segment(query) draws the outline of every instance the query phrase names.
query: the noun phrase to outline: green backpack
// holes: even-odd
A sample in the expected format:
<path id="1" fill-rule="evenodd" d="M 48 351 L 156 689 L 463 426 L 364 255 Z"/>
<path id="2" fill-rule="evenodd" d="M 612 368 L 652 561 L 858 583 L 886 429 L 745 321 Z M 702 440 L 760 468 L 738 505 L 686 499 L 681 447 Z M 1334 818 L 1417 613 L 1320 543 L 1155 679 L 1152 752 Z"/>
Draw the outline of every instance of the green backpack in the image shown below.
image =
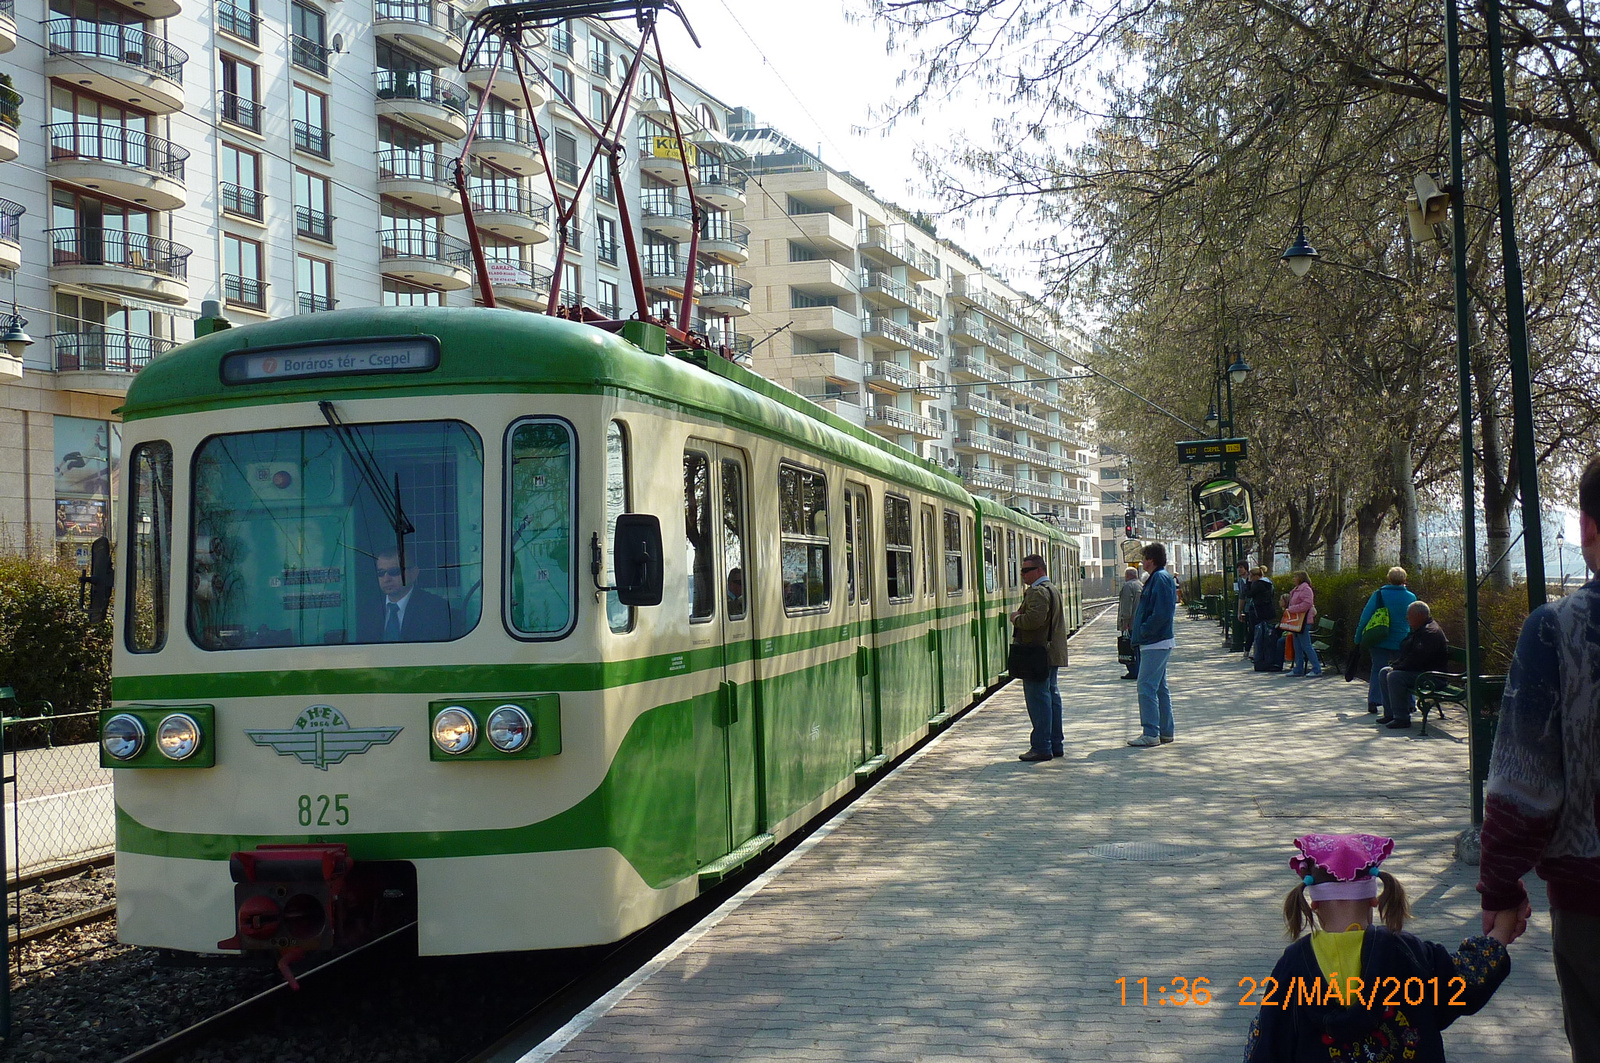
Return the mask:
<path id="1" fill-rule="evenodd" d="M 1375 592 L 1379 605 L 1370 618 L 1365 628 L 1361 631 L 1359 640 L 1361 648 L 1370 649 L 1387 639 L 1391 632 L 1392 623 L 1390 613 L 1383 601 L 1380 589 Z"/>

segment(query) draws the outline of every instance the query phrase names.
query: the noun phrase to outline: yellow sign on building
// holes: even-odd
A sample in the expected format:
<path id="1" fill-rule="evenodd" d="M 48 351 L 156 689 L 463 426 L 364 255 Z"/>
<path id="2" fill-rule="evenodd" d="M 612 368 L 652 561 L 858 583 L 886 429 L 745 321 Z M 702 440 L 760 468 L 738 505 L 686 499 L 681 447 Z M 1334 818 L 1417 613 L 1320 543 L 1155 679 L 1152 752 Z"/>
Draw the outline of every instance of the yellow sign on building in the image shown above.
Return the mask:
<path id="1" fill-rule="evenodd" d="M 674 136 L 650 136 L 652 157 L 680 159 L 692 166 L 697 164 L 697 150 L 693 144 L 685 143 Z"/>

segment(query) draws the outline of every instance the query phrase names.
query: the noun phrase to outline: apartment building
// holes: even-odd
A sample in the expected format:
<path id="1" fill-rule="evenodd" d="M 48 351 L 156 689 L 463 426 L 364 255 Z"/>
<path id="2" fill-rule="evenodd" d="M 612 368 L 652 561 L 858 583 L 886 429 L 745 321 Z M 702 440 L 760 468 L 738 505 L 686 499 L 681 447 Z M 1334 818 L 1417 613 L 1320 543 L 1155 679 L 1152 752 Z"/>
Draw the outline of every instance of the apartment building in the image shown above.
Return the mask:
<path id="1" fill-rule="evenodd" d="M 1046 518 L 1081 536 L 1084 562 L 1096 575 L 1103 549 L 1099 501 L 1092 480 L 1097 459 L 1087 398 L 1073 379 L 1092 342 L 1080 327 L 1053 321 L 971 256 L 857 181 L 741 110 L 734 113 L 733 139 L 751 154 L 745 165 L 752 177 L 743 220 L 750 230 L 751 334 L 757 338 L 752 364 L 758 372 L 823 404 L 845 418 L 959 473 L 970 491 Z"/>
<path id="2" fill-rule="evenodd" d="M 187 337 L 204 301 L 215 300 L 234 324 L 351 306 L 473 304 L 478 291 L 453 169 L 474 115 L 479 115 L 468 161 L 468 191 L 500 305 L 542 311 L 552 289 L 557 211 L 545 172 L 551 170 L 564 198 L 575 195 L 598 131 L 617 104 L 631 46 L 608 24 L 577 22 L 550 29 L 536 49 L 551 78 L 523 85 L 506 69 L 491 80 L 496 54 L 486 46 L 458 70 L 471 11 L 439 0 L 0 0 L 0 43 L 8 73 L 0 85 L 0 329 L 33 338 L 19 359 L 0 352 L 0 549 L 55 547 L 63 556 L 81 557 L 95 536 L 114 533 L 121 435 L 115 411 L 135 372 Z M 698 301 L 691 325 L 736 348 L 748 348 L 737 325 L 750 308 L 750 287 L 736 272 L 748 257 L 742 151 L 726 134 L 730 109 L 669 69 L 685 136 L 680 144 L 663 101 L 663 72 L 646 64 L 623 137 L 629 160 L 620 174 L 597 166 L 571 215 L 557 298 L 618 318 L 637 309 L 626 273 L 618 198 L 626 197 L 644 260 L 649 308 L 662 314 L 681 298 L 690 236 L 699 218 Z M 695 172 L 697 205 L 686 195 L 685 161 Z"/>

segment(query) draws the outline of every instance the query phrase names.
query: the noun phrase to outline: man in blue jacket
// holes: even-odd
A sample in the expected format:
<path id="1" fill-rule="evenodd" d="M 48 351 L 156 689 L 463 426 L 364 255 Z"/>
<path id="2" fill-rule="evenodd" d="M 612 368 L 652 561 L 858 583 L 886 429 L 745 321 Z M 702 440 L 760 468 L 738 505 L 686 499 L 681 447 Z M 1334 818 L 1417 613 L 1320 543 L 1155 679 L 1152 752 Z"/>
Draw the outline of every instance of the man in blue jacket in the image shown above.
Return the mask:
<path id="1" fill-rule="evenodd" d="M 1172 742 L 1175 738 L 1175 728 L 1166 676 L 1168 661 L 1175 645 L 1174 620 L 1177 603 L 1177 590 L 1173 578 L 1166 570 L 1167 558 L 1164 545 L 1153 542 L 1142 547 L 1143 568 L 1149 575 L 1135 612 L 1130 639 L 1139 652 L 1138 694 L 1142 735 L 1129 741 L 1127 745 L 1144 748 Z"/>

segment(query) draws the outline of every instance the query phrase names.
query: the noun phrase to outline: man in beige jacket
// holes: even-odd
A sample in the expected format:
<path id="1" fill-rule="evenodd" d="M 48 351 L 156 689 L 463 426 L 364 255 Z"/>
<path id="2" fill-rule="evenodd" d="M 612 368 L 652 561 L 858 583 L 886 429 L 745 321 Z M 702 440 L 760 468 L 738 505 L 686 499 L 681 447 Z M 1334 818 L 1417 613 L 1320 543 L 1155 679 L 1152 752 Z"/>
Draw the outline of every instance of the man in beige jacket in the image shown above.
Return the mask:
<path id="1" fill-rule="evenodd" d="M 1022 559 L 1021 574 L 1027 585 L 1021 604 L 1011 616 L 1014 627 L 1014 641 L 1020 644 L 1047 646 L 1050 667 L 1046 678 L 1037 681 L 1023 680 L 1024 697 L 1032 726 L 1029 750 L 1018 758 L 1026 762 L 1044 762 L 1064 755 L 1063 708 L 1057 680 L 1059 668 L 1068 664 L 1068 647 L 1061 595 L 1049 582 L 1043 557 L 1031 553 Z"/>

